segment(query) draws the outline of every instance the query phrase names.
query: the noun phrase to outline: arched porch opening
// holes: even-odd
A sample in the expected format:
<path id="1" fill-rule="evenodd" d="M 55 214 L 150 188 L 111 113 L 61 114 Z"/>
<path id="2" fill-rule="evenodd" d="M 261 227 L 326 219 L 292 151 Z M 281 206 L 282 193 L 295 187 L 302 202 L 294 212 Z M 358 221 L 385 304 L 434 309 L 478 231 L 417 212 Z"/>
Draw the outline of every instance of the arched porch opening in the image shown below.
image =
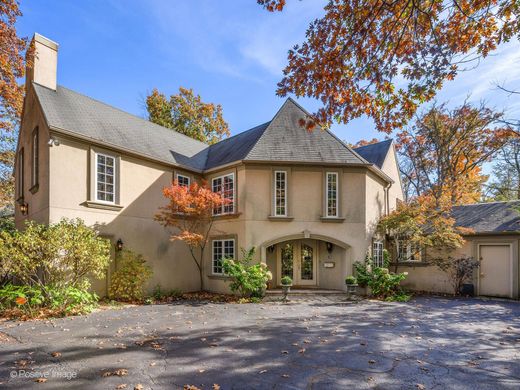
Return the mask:
<path id="1" fill-rule="evenodd" d="M 350 258 L 350 245 L 340 240 L 319 234 L 315 234 L 305 231 L 303 232 L 275 238 L 267 241 L 260 245 L 261 262 L 267 264 L 273 275 L 273 279 L 270 284 L 270 288 L 279 287 L 282 276 L 290 276 L 293 281 L 293 285 L 300 288 L 314 288 L 340 290 L 344 289 L 344 278 L 352 273 Z"/>

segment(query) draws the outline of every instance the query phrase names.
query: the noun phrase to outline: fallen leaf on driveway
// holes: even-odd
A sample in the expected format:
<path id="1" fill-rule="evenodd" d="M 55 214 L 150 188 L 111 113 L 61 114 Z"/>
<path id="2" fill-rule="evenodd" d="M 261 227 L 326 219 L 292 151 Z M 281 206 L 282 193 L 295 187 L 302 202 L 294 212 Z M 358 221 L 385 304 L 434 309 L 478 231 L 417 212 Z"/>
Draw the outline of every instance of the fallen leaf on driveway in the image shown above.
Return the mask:
<path id="1" fill-rule="evenodd" d="M 282 349 L 281 354 L 288 354 L 289 352 L 285 350 L 283 350 Z"/>
<path id="2" fill-rule="evenodd" d="M 268 370 L 262 370 L 258 373 L 261 374 L 266 373 Z"/>
<path id="3" fill-rule="evenodd" d="M 121 384 L 117 386 L 116 387 L 117 390 L 125 389 L 127 388 L 127 384 Z"/>
<path id="4" fill-rule="evenodd" d="M 125 376 L 128 374 L 128 370 L 126 369 L 118 369 L 114 371 L 107 371 L 102 373 L 102 377 L 119 376 Z"/>
<path id="5" fill-rule="evenodd" d="M 287 374 L 282 374 L 281 376 L 284 378 L 288 378 L 291 377 Z"/>
<path id="6" fill-rule="evenodd" d="M 217 384 L 213 384 L 213 385 L 212 389 L 215 390 L 220 390 L 220 386 Z"/>
<path id="7" fill-rule="evenodd" d="M 369 360 L 368 363 L 370 364 L 374 364 L 377 362 L 374 360 Z"/>
<path id="8" fill-rule="evenodd" d="M 60 357 L 61 357 L 62 354 L 59 352 L 52 352 L 51 355 L 53 357 L 57 357 L 55 358 Z"/>
<path id="9" fill-rule="evenodd" d="M 184 385 L 183 388 L 185 390 L 201 390 L 201 389 L 193 385 Z"/>
<path id="10" fill-rule="evenodd" d="M 142 384 L 138 384 L 134 386 L 134 390 L 143 390 L 144 388 Z"/>
<path id="11" fill-rule="evenodd" d="M 421 390 L 425 390 L 426 389 L 425 385 L 421 384 L 416 384 L 417 389 Z"/>
<path id="12" fill-rule="evenodd" d="M 298 351 L 300 354 L 304 354 L 306 350 L 307 349 L 303 348 Z"/>
<path id="13" fill-rule="evenodd" d="M 35 382 L 39 383 L 43 383 L 47 382 L 47 378 L 40 377 L 40 378 L 35 379 Z"/>

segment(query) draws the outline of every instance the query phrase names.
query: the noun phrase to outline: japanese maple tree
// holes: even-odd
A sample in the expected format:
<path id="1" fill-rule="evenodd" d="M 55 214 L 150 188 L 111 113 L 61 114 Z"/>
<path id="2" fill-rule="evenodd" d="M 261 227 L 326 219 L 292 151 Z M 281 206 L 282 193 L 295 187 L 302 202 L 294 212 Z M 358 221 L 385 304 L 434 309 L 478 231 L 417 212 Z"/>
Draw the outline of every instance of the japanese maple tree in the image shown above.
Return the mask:
<path id="1" fill-rule="evenodd" d="M 209 144 L 213 144 L 230 135 L 229 127 L 223 116 L 222 106 L 217 104 L 209 103 L 204 103 L 199 95 L 195 95 L 192 89 L 187 89 L 180 86 L 178 94 L 172 95 L 168 98 L 162 93 L 155 89 L 146 97 L 146 105 L 150 121 L 160 125 L 174 130 L 195 139 Z"/>
<path id="2" fill-rule="evenodd" d="M 283 78 L 278 85 L 277 95 L 284 96 L 290 93 L 320 99 L 323 106 L 309 122 L 308 127 L 313 123 L 328 124 L 335 120 L 343 124 L 364 114 L 372 117 L 378 129 L 387 133 L 406 124 L 414 115 L 419 105 L 432 99 L 445 82 L 452 79 L 465 67 L 475 65 L 478 59 L 485 57 L 503 43 L 520 36 L 520 3 L 516 0 L 434 0 L 418 1 L 410 0 L 396 1 L 374 0 L 329 0 L 324 7 L 325 15 L 311 23 L 306 34 L 306 41 L 290 50 Z M 286 0 L 256 0 L 269 11 L 282 11 L 286 5 Z"/>
<path id="3" fill-rule="evenodd" d="M 205 182 L 198 183 L 194 182 L 189 186 L 179 185 L 178 181 L 173 181 L 172 185 L 163 189 L 163 194 L 168 200 L 168 204 L 160 209 L 159 213 L 156 216 L 156 220 L 166 227 L 173 228 L 172 241 L 179 240 L 185 242 L 188 246 L 191 256 L 199 271 L 200 281 L 200 288 L 204 291 L 204 254 L 215 219 L 214 209 L 227 204 L 231 201 L 224 198 L 222 193 L 213 192 Z"/>

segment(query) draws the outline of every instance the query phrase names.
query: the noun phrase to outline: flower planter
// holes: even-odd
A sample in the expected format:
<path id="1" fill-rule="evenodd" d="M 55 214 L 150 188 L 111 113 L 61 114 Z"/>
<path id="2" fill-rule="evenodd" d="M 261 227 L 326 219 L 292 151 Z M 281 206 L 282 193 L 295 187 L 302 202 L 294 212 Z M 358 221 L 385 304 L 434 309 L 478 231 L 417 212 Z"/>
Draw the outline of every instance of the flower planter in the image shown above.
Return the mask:
<path id="1" fill-rule="evenodd" d="M 347 284 L 347 293 L 348 299 L 352 299 L 351 298 L 356 296 L 357 291 L 358 287 L 358 284 Z"/>
<path id="2" fill-rule="evenodd" d="M 282 299 L 285 302 L 289 301 L 288 300 L 287 296 L 290 291 L 290 289 L 292 285 L 281 285 L 282 289 L 283 296 Z"/>

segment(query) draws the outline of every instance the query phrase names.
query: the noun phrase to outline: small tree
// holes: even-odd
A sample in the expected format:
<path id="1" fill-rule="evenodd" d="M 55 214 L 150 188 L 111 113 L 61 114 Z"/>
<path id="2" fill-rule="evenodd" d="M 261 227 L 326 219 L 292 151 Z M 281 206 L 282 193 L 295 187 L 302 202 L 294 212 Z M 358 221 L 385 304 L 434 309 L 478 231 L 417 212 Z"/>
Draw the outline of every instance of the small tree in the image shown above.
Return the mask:
<path id="1" fill-rule="evenodd" d="M 465 257 L 455 258 L 449 257 L 445 258 L 434 259 L 434 263 L 442 270 L 448 274 L 451 280 L 455 295 L 461 294 L 463 284 L 472 281 L 473 273 L 480 265 L 480 261 L 471 257 Z"/>
<path id="2" fill-rule="evenodd" d="M 231 201 L 224 198 L 222 193 L 216 193 L 211 190 L 204 181 L 200 184 L 195 182 L 188 186 L 179 185 L 175 180 L 172 185 L 163 189 L 163 194 L 168 200 L 168 204 L 160 209 L 159 213 L 156 216 L 156 220 L 166 227 L 172 227 L 175 233 L 170 236 L 172 241 L 178 240 L 183 241 L 187 244 L 192 258 L 196 265 L 199 271 L 200 281 L 200 288 L 204 291 L 204 281 L 203 276 L 204 266 L 203 262 L 205 249 L 209 240 L 209 235 L 212 230 L 215 218 L 214 209 L 229 203 Z"/>
<path id="3" fill-rule="evenodd" d="M 120 255 L 120 260 L 119 269 L 115 271 L 114 275 L 112 276 L 109 291 L 109 296 L 112 298 L 125 301 L 130 301 L 141 300 L 144 296 L 144 285 L 152 275 L 152 270 L 146 263 L 142 255 L 133 252 L 129 250 L 124 250 Z"/>

